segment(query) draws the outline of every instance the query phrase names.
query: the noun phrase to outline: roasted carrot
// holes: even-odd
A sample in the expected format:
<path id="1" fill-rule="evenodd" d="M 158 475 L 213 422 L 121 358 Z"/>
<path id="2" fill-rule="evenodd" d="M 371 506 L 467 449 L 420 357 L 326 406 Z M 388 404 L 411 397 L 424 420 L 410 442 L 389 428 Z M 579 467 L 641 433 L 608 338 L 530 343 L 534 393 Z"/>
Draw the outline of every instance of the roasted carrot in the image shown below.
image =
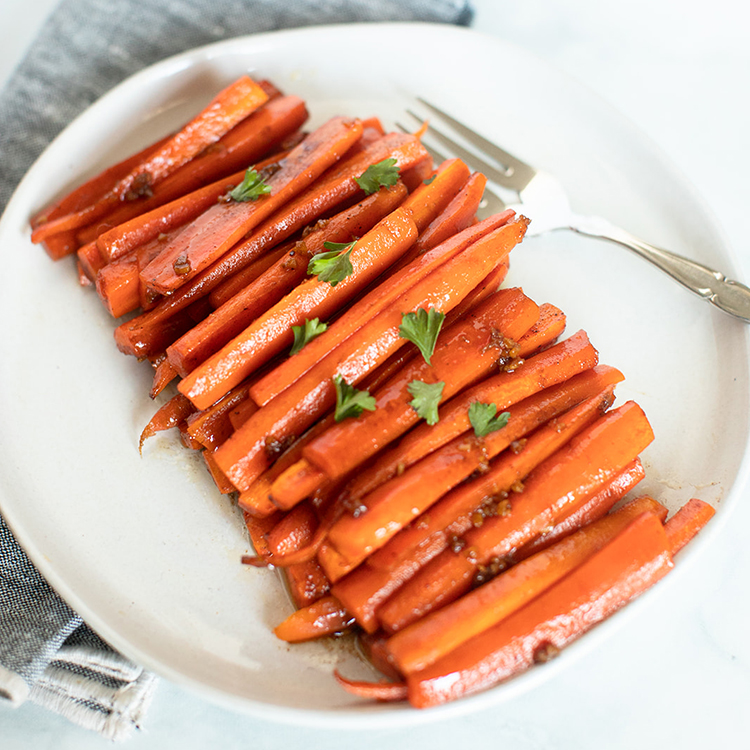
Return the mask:
<path id="1" fill-rule="evenodd" d="M 672 516 L 666 521 L 665 528 L 672 556 L 676 554 L 705 526 L 715 513 L 714 507 L 697 498 L 692 498 L 685 504 Z"/>
<path id="2" fill-rule="evenodd" d="M 313 603 L 296 611 L 288 617 L 274 629 L 274 634 L 283 641 L 294 643 L 318 638 L 324 635 L 331 635 L 344 631 L 351 626 L 353 619 L 333 596 L 325 596 Z"/>
<path id="3" fill-rule="evenodd" d="M 510 617 L 459 647 L 431 666 L 410 675 L 407 681 L 409 701 L 417 708 L 432 706 L 476 692 L 522 671 L 552 655 L 641 593 L 667 574 L 673 566 L 664 528 L 655 514 L 647 513 L 640 516 L 612 540 L 560 581 Z"/>
<path id="4" fill-rule="evenodd" d="M 429 562 L 382 607 L 377 615 L 387 633 L 394 633 L 428 613 L 454 600 L 470 587 L 476 574 L 495 559 L 500 561 L 514 549 L 534 539 L 584 502 L 636 457 L 653 440 L 653 432 L 642 410 L 632 401 L 604 415 L 536 468 L 510 500 L 511 512 L 507 515 L 490 517 L 481 526 L 469 530 L 464 536 L 465 547 L 457 554 L 447 550 Z"/>
<path id="5" fill-rule="evenodd" d="M 267 534 L 278 522 L 281 516 L 280 513 L 263 518 L 257 518 L 245 513 L 244 518 L 247 530 L 256 555 L 265 559 L 269 557 L 271 553 L 268 547 Z"/>
<path id="6" fill-rule="evenodd" d="M 121 202 L 99 221 L 113 227 L 198 189 L 203 186 L 229 176 L 255 163 L 258 170 L 286 155 L 284 150 L 273 156 L 272 161 L 265 158 L 273 150 L 284 149 L 284 140 L 297 131 L 307 118 L 307 110 L 303 101 L 297 96 L 281 96 L 270 100 L 234 127 L 215 143 L 171 174 L 153 188 L 151 195 L 144 195 L 137 200 Z M 104 259 L 111 260 L 123 250 L 115 243 L 100 246 Z M 79 237 L 85 241 L 96 238 L 102 232 L 97 223 L 79 233 Z"/>
<path id="7" fill-rule="evenodd" d="M 360 120 L 338 117 L 334 117 L 309 135 L 304 141 L 279 162 L 278 169 L 262 181 L 270 188 L 267 194 L 246 202 L 231 201 L 213 205 L 197 218 L 167 247 L 163 253 L 142 271 L 141 276 L 147 285 L 162 294 L 171 293 L 219 258 L 246 234 L 274 212 L 313 183 L 323 172 L 340 159 L 363 132 Z"/>
<path id="8" fill-rule="evenodd" d="M 297 287 L 307 277 L 310 258 L 325 251 L 326 242 L 348 243 L 367 234 L 375 224 L 396 208 L 406 195 L 406 188 L 399 183 L 391 188 L 381 190 L 333 217 L 318 229 L 311 232 L 280 258 L 252 284 L 239 292 L 188 333 L 168 348 L 167 355 L 180 376 L 186 377 L 209 357 L 214 354 Z M 269 359 L 282 348 L 281 344 L 274 346 L 267 340 L 266 355 Z M 321 315 L 321 310 L 311 308 L 303 313 L 310 318 Z M 337 285 L 338 295 L 344 293 L 345 285 Z M 262 362 L 260 351 L 255 349 L 256 361 Z M 374 274 L 383 267 L 379 264 L 373 263 Z M 295 316 L 295 325 L 300 323 L 301 312 Z M 356 272 L 361 274 L 363 269 L 357 267 Z M 316 284 L 306 284 L 310 290 Z"/>
<path id="9" fill-rule="evenodd" d="M 141 357 L 153 355 L 159 349 L 153 340 L 160 338 L 160 328 L 173 316 L 196 300 L 207 295 L 227 278 L 241 270 L 269 248 L 282 241 L 336 207 L 362 193 L 355 179 L 361 175 L 369 165 L 385 158 L 394 158 L 399 166 L 404 167 L 423 157 L 425 150 L 415 138 L 394 132 L 384 137 L 343 161 L 305 192 L 289 202 L 274 216 L 252 232 L 250 237 L 239 243 L 221 258 L 171 295 L 162 299 L 154 309 L 118 327 L 115 332 L 116 341 L 123 352 Z"/>
<path id="10" fill-rule="evenodd" d="M 461 190 L 443 210 L 424 230 L 415 244 L 414 250 L 418 255 L 441 243 L 450 237 L 472 225 L 479 207 L 487 180 L 485 176 L 480 173 L 473 173 Z"/>
<path id="11" fill-rule="evenodd" d="M 417 426 L 396 445 L 382 453 L 376 462 L 359 473 L 347 489 L 353 499 L 359 498 L 425 456 L 471 428 L 467 412 L 472 402 L 495 404 L 498 413 L 538 391 L 564 381 L 597 364 L 598 354 L 582 330 L 567 339 L 524 361 L 523 366 L 510 372 L 501 372 L 460 393 L 441 407 L 439 423 L 433 426 L 424 423 Z M 526 357 L 528 345 L 522 338 L 519 342 L 519 357 Z M 537 347 L 535 337 L 530 346 Z"/>
<path id="12" fill-rule="evenodd" d="M 385 681 L 376 683 L 360 680 L 354 680 L 343 676 L 338 670 L 333 670 L 334 677 L 339 684 L 348 692 L 361 698 L 383 702 L 391 702 L 405 700 L 408 696 L 408 690 L 406 685 L 402 682 L 387 682 Z"/>
<path id="13" fill-rule="evenodd" d="M 352 273 L 334 285 L 315 276 L 296 287 L 214 355 L 188 374 L 179 385 L 180 391 L 200 408 L 204 408 L 219 398 L 228 390 L 268 361 L 273 356 L 292 344 L 293 338 L 292 326 L 303 324 L 306 318 L 318 317 L 324 320 L 398 258 L 416 239 L 417 233 L 413 221 L 403 209 L 397 208 L 382 220 L 353 246 L 350 258 Z"/>
<path id="14" fill-rule="evenodd" d="M 97 220 L 121 200 L 131 200 L 140 196 L 214 142 L 268 99 L 264 89 L 247 76 L 243 76 L 218 94 L 207 107 L 160 147 L 150 154 L 117 182 L 115 186 L 95 202 L 83 209 L 57 218 L 40 225 L 32 233 L 32 242 L 40 242 L 59 232 L 83 227 Z"/>
<path id="15" fill-rule="evenodd" d="M 164 404 L 154 415 L 142 432 L 139 441 L 139 450 L 141 450 L 146 440 L 161 431 L 167 430 L 179 425 L 183 421 L 195 410 L 191 403 L 180 394 L 177 394 Z"/>
<path id="16" fill-rule="evenodd" d="M 231 494 L 234 490 L 233 486 L 229 482 L 216 464 L 211 451 L 202 450 L 201 453 L 207 468 L 219 491 L 223 494 Z"/>
<path id="17" fill-rule="evenodd" d="M 630 502 L 617 511 L 583 528 L 519 563 L 445 607 L 428 615 L 389 638 L 386 647 L 394 664 L 401 673 L 409 675 L 430 665 L 467 641 L 503 620 L 560 580 L 611 540 L 637 517 L 644 513 L 653 513 L 662 523 L 666 516 L 666 509 L 651 498 L 644 497 Z"/>

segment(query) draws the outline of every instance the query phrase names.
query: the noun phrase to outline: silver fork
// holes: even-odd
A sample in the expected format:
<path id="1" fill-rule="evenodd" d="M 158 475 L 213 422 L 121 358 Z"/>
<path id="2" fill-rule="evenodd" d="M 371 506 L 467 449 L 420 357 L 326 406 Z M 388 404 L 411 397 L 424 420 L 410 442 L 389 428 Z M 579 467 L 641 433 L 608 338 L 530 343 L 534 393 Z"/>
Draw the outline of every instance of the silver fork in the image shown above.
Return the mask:
<path id="1" fill-rule="evenodd" d="M 647 243 L 600 217 L 578 215 L 572 211 L 563 188 L 556 178 L 525 163 L 502 149 L 434 105 L 417 96 L 417 101 L 431 113 L 425 144 L 439 160 L 446 158 L 438 149 L 430 145 L 429 134 L 451 151 L 451 155 L 461 158 L 471 169 L 482 172 L 490 182 L 516 194 L 518 202 L 508 204 L 489 189 L 485 190 L 485 211 L 490 213 L 510 207 L 532 219 L 528 234 L 535 235 L 559 229 L 568 229 L 588 236 L 611 241 L 624 246 L 652 263 L 692 292 L 729 314 L 750 323 L 750 288 L 737 281 L 731 280 L 720 272 L 679 255 Z M 434 124 L 435 114 L 478 152 L 466 148 Z M 411 109 L 406 111 L 419 122 L 423 119 Z"/>

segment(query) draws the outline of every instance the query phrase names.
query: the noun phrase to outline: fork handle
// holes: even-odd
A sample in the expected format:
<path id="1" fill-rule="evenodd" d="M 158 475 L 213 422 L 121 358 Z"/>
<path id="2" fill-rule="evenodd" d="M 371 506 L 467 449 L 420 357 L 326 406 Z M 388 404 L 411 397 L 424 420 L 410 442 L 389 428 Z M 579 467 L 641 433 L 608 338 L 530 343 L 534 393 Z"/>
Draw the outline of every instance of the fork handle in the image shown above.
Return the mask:
<path id="1" fill-rule="evenodd" d="M 656 247 L 637 238 L 626 231 L 598 217 L 576 217 L 570 226 L 574 231 L 589 236 L 608 240 L 624 246 L 652 263 L 695 294 L 705 299 L 726 313 L 750 323 L 750 288 L 739 282 L 728 279 L 722 273 L 672 252 Z"/>

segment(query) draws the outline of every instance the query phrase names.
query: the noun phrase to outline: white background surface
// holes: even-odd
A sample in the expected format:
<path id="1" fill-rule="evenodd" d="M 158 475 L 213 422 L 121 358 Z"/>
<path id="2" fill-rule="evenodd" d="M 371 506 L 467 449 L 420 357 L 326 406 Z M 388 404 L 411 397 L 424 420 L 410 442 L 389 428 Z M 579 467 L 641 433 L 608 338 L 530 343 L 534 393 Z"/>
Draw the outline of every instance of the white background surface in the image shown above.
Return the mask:
<path id="1" fill-rule="evenodd" d="M 718 540 L 681 580 L 606 644 L 532 692 L 481 713 L 416 729 L 337 733 L 280 726 L 228 712 L 167 683 L 161 683 L 144 729 L 127 744 L 133 748 L 344 748 L 441 748 L 445 747 L 570 748 L 692 748 L 745 746 L 750 728 L 747 706 L 750 695 L 750 647 L 746 633 L 750 610 L 746 590 L 750 575 L 750 556 L 745 538 L 750 508 L 740 506 Z M 750 250 L 745 232 L 750 162 L 747 135 L 750 131 L 750 53 L 747 48 L 750 13 L 734 0 L 716 0 L 708 6 L 689 0 L 638 0 L 617 6 L 592 0 L 526 0 L 521 3 L 476 0 L 475 28 L 522 46 L 579 79 L 616 106 L 657 142 L 688 176 L 712 208 L 744 265 L 743 282 L 749 280 Z M 29 704 L 16 710 L 0 709 L 0 749 L 23 748 L 101 748 L 109 743 Z M 56 0 L 0 0 L 0 85 L 4 82 Z"/>

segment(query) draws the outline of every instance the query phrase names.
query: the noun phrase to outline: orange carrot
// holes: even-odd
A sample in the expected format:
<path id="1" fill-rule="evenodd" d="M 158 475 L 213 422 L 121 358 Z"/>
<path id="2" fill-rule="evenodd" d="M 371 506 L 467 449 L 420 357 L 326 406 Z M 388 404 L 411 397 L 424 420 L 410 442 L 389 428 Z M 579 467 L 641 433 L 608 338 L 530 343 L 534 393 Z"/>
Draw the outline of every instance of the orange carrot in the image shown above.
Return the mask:
<path id="1" fill-rule="evenodd" d="M 160 338 L 160 329 L 173 316 L 196 300 L 207 295 L 226 279 L 251 263 L 270 247 L 288 238 L 295 232 L 357 195 L 362 195 L 356 180 L 371 164 L 386 158 L 395 158 L 398 166 L 405 167 L 424 156 L 425 149 L 414 137 L 394 133 L 381 138 L 345 160 L 331 170 L 306 191 L 286 204 L 277 214 L 255 229 L 247 239 L 240 242 L 221 258 L 169 296 L 162 299 L 154 309 L 118 327 L 115 332 L 116 341 L 123 352 L 141 357 L 153 355 L 159 349 L 153 340 Z"/>
<path id="2" fill-rule="evenodd" d="M 472 402 L 495 404 L 498 413 L 538 391 L 564 381 L 597 364 L 598 354 L 582 330 L 567 339 L 524 361 L 523 365 L 510 372 L 501 372 L 460 393 L 440 408 L 440 421 L 435 425 L 419 424 L 395 446 L 383 452 L 375 463 L 360 472 L 347 489 L 353 499 L 359 498 L 425 456 L 469 429 L 468 409 Z M 525 357 L 527 346 L 522 338 L 519 342 L 519 356 Z M 536 346 L 536 338 L 531 345 Z"/>
<path id="3" fill-rule="evenodd" d="M 204 408 L 218 399 L 227 391 L 293 342 L 292 326 L 304 324 L 305 319 L 316 317 L 326 321 L 330 314 L 363 288 L 407 249 L 417 237 L 416 228 L 408 213 L 401 208 L 397 208 L 368 232 L 354 245 L 350 258 L 353 273 L 334 285 L 315 276 L 294 288 L 289 294 L 259 317 L 247 328 L 182 380 L 178 389 L 200 408 Z"/>
<path id="4" fill-rule="evenodd" d="M 310 185 L 329 167 L 339 160 L 362 133 L 361 121 L 336 116 L 314 131 L 279 163 L 279 168 L 264 180 L 270 191 L 254 200 L 243 202 L 233 200 L 210 207 L 169 244 L 163 253 L 142 271 L 141 276 L 149 287 L 163 294 L 171 293 L 223 255 L 248 232 Z"/>
<path id="5" fill-rule="evenodd" d="M 457 554 L 447 550 L 429 562 L 382 607 L 378 615 L 385 630 L 392 634 L 428 613 L 454 600 L 469 588 L 476 574 L 496 558 L 500 561 L 514 549 L 529 542 L 584 502 L 637 456 L 653 440 L 653 432 L 642 410 L 632 401 L 607 413 L 538 466 L 527 479 L 520 491 L 511 500 L 511 511 L 508 515 L 489 517 L 482 525 L 467 532 L 464 536 L 465 547 Z"/>
<path id="6" fill-rule="evenodd" d="M 274 629 L 274 634 L 279 638 L 287 642 L 294 643 L 315 639 L 325 635 L 331 635 L 344 631 L 349 628 L 352 623 L 352 618 L 332 596 L 325 596 L 313 603 L 296 611 L 288 617 Z"/>
<path id="7" fill-rule="evenodd" d="M 384 682 L 374 683 L 361 680 L 354 680 L 343 676 L 336 668 L 333 673 L 336 680 L 346 691 L 361 698 L 383 702 L 391 702 L 405 700 L 408 696 L 408 690 L 406 685 L 401 682 Z"/>
<path id="8" fill-rule="evenodd" d="M 697 498 L 692 498 L 675 513 L 664 525 L 672 555 L 677 554 L 707 523 L 715 513 L 714 507 Z"/>
<path id="9" fill-rule="evenodd" d="M 263 104 L 269 98 L 264 89 L 247 76 L 243 76 L 218 94 L 207 107 L 176 134 L 148 156 L 117 182 L 115 186 L 95 202 L 83 209 L 54 219 L 36 228 L 32 233 L 32 242 L 40 242 L 59 232 L 86 226 L 101 217 L 120 200 L 133 200 L 149 190 L 218 139 L 249 114 Z"/>
<path id="10" fill-rule="evenodd" d="M 220 349 L 293 290 L 308 274 L 308 265 L 311 257 L 326 250 L 325 242 L 344 243 L 353 241 L 369 232 L 375 224 L 396 208 L 406 195 L 406 188 L 398 182 L 393 188 L 381 190 L 328 220 L 323 226 L 311 232 L 250 285 L 239 292 L 184 336 L 167 349 L 167 354 L 176 371 L 186 378 L 195 368 Z M 344 290 L 341 285 L 339 295 Z M 310 310 L 309 316 L 315 317 Z"/>
<path id="11" fill-rule="evenodd" d="M 142 432 L 139 441 L 139 450 L 141 450 L 146 440 L 161 431 L 167 430 L 179 425 L 183 421 L 195 410 L 191 403 L 180 394 L 176 394 L 173 398 L 166 402 L 154 415 Z"/>
<path id="12" fill-rule="evenodd" d="M 492 217 L 480 225 L 455 236 L 427 255 L 406 267 L 401 273 L 390 276 L 369 294 L 358 302 L 327 331 L 325 337 L 312 342 L 296 355 L 288 359 L 253 386 L 252 397 L 260 405 L 264 405 L 282 392 L 302 375 L 310 370 L 324 354 L 351 336 L 375 315 L 393 305 L 403 294 L 405 289 L 425 277 L 438 267 L 466 249 L 470 244 L 506 223 L 509 217 Z M 417 210 L 418 205 L 415 198 L 416 193 L 410 196 L 403 207 L 423 222 L 428 213 L 426 209 Z M 419 193 L 426 199 L 428 207 L 434 203 L 432 184 Z M 450 176 L 454 173 L 446 169 L 443 174 Z"/>
<path id="13" fill-rule="evenodd" d="M 428 615 L 392 636 L 385 644 L 394 664 L 401 673 L 409 675 L 430 665 L 467 641 L 508 617 L 565 576 L 610 541 L 637 517 L 644 513 L 653 513 L 662 523 L 666 515 L 666 509 L 651 498 L 643 497 L 629 503 L 619 510 L 583 528 L 519 563 L 445 607 Z"/>
<path id="14" fill-rule="evenodd" d="M 478 691 L 516 674 L 548 658 L 651 586 L 669 572 L 673 566 L 663 525 L 653 513 L 647 513 L 640 516 L 611 541 L 559 582 L 514 614 L 456 649 L 426 669 L 416 672 L 408 678 L 408 697 L 413 706 L 420 708 L 437 705 Z"/>
<path id="15" fill-rule="evenodd" d="M 295 96 L 281 96 L 270 100 L 234 127 L 214 144 L 178 169 L 153 188 L 152 194 L 143 196 L 136 200 L 121 202 L 100 220 L 108 225 L 114 227 L 196 190 L 203 186 L 234 174 L 261 160 L 266 161 L 266 156 L 272 150 L 284 149 L 284 140 L 298 130 L 307 118 L 307 111 L 303 100 Z M 95 239 L 102 230 L 95 224 L 80 233 L 82 239 Z M 121 247 L 108 244 L 100 247 L 106 260 L 114 259 L 110 252 L 121 253 Z M 285 155 L 284 150 L 273 156 L 273 161 L 277 161 Z M 264 164 L 256 165 L 256 169 L 263 168 Z"/>

